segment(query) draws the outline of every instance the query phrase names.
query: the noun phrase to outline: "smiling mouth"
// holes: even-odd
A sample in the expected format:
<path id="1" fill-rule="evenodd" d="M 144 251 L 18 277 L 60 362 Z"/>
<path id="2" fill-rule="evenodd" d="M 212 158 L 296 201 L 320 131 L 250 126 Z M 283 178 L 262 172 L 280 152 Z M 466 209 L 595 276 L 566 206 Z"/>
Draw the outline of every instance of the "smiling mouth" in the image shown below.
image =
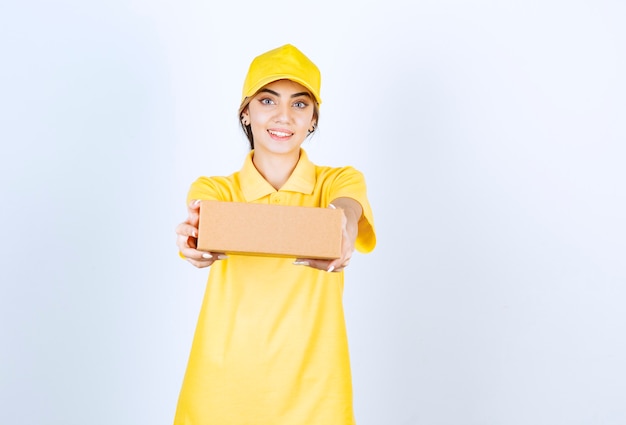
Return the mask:
<path id="1" fill-rule="evenodd" d="M 272 130 L 268 130 L 269 134 L 274 136 L 282 138 L 289 137 L 293 135 L 293 133 L 287 132 L 278 131 Z"/>

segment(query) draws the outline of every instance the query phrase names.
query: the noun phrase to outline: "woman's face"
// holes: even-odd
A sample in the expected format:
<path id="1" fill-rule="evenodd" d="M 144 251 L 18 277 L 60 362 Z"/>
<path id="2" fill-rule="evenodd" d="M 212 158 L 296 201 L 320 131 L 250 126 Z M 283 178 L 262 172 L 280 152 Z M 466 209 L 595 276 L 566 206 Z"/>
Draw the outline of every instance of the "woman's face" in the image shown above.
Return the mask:
<path id="1" fill-rule="evenodd" d="M 315 99 L 304 86 L 290 80 L 278 80 L 265 86 L 253 97 L 248 106 L 241 115 L 249 121 L 254 139 L 255 153 L 266 152 L 266 153 L 283 154 L 298 151 L 308 134 L 315 124 L 314 113 Z"/>

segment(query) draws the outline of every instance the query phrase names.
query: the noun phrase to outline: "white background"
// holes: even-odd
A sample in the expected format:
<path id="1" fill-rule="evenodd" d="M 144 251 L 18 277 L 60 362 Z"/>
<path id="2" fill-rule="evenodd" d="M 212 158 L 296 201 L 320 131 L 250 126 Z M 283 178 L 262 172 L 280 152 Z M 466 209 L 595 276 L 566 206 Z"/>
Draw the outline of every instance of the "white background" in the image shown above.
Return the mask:
<path id="1" fill-rule="evenodd" d="M 366 176 L 378 234 L 378 248 L 369 255 L 357 254 L 346 272 L 345 304 L 353 367 L 356 415 L 359 425 L 487 425 L 626 424 L 626 78 L 626 7 L 624 1 L 461 1 L 312 2 L 239 0 L 230 2 L 121 0 L 93 2 L 4 2 L 0 9 L 0 153 L 2 248 L 0 259 L 0 424 L 171 424 L 207 275 L 177 257 L 174 228 L 186 216 L 185 197 L 190 183 L 199 175 L 223 175 L 239 169 L 248 150 L 235 117 L 243 78 L 254 55 L 289 42 L 297 46 L 321 67 L 323 79 L 319 133 L 304 146 L 317 164 L 356 166 Z"/>

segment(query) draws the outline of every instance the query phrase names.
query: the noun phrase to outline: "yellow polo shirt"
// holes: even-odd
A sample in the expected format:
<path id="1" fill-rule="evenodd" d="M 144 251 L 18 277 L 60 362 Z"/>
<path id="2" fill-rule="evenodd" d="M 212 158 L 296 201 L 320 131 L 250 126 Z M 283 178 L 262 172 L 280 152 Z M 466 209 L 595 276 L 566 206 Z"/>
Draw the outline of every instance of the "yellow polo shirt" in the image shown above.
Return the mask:
<path id="1" fill-rule="evenodd" d="M 174 425 L 354 425 L 349 356 L 342 301 L 344 273 L 330 273 L 292 264 L 295 258 L 237 255 L 229 254 L 229 259 L 215 262 L 211 267 L 187 368 L 179 398 Z M 325 207 L 337 197 L 350 197 L 359 202 L 363 208 L 356 245 L 357 250 L 364 253 L 371 252 L 376 243 L 372 212 L 367 197 L 363 174 L 351 167 L 334 168 L 317 166 L 310 162 L 305 151 L 301 150 L 300 160 L 289 179 L 280 190 L 276 190 L 261 176 L 252 163 L 252 151 L 247 157 L 241 170 L 227 177 L 201 177 L 192 184 L 187 198 L 286 205 Z"/>

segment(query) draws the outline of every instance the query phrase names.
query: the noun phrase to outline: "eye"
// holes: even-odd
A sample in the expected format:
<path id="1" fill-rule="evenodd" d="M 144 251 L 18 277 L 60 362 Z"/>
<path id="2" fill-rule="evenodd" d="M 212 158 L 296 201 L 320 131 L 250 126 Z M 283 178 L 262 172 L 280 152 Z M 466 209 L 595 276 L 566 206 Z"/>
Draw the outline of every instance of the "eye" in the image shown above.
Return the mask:
<path id="1" fill-rule="evenodd" d="M 264 105 L 273 105 L 274 103 L 274 101 L 272 99 L 268 98 L 262 98 L 258 100 L 260 101 L 259 102 Z"/>
<path id="2" fill-rule="evenodd" d="M 300 109 L 306 108 L 309 105 L 306 102 L 302 101 L 296 101 L 298 102 L 294 102 L 293 106 Z"/>

